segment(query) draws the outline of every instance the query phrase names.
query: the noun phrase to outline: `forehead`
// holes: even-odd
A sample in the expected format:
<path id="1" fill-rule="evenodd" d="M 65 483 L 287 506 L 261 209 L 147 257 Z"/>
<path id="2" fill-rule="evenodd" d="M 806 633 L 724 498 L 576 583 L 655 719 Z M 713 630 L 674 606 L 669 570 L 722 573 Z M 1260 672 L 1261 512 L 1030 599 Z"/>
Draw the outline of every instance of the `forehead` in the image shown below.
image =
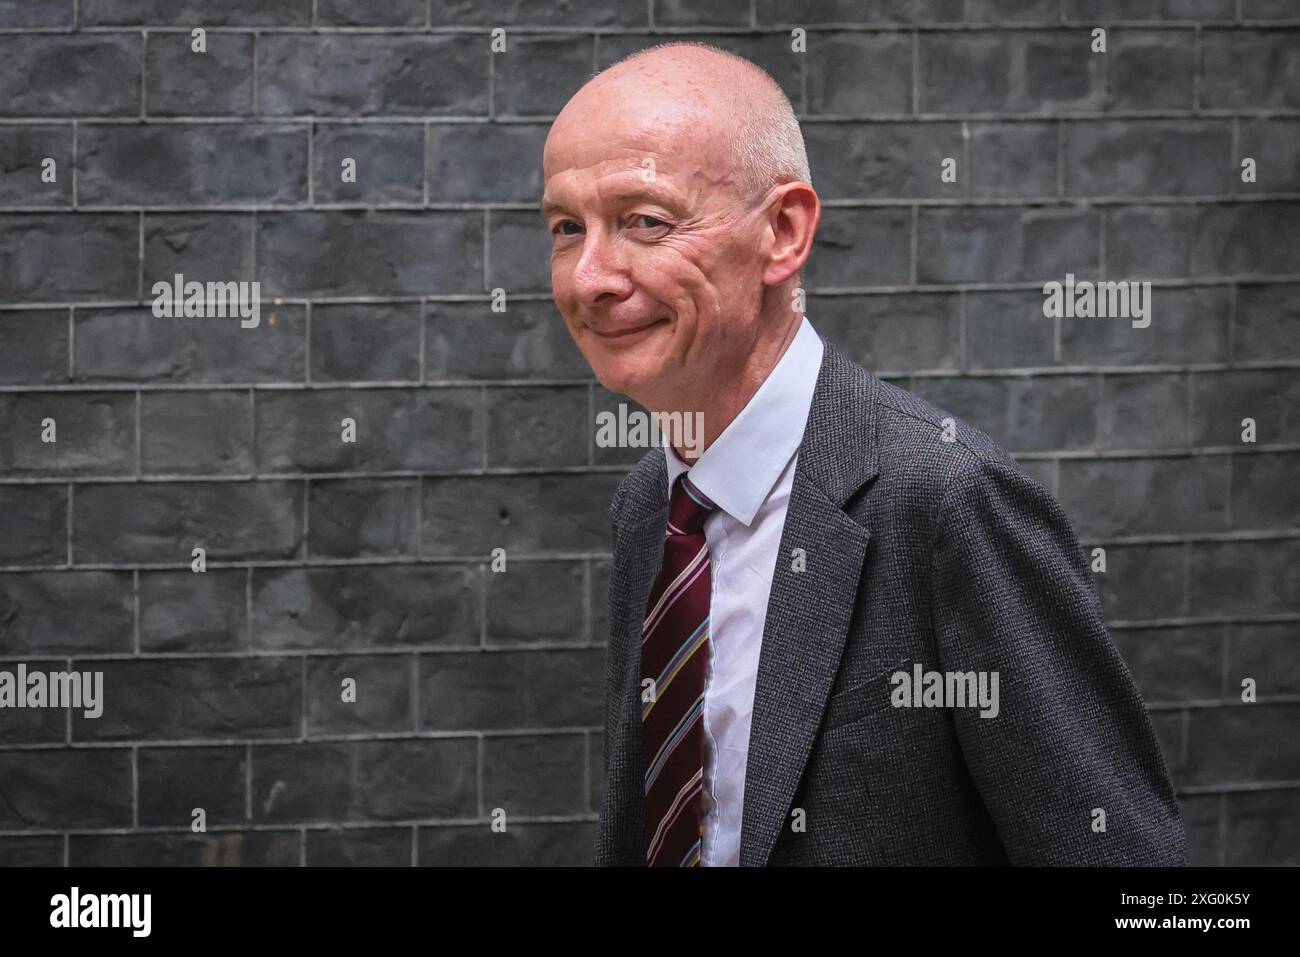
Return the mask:
<path id="1" fill-rule="evenodd" d="M 596 191 L 621 193 L 638 186 L 652 192 L 657 185 L 694 199 L 731 181 L 723 138 L 715 121 L 680 103 L 649 111 L 641 110 L 611 94 L 594 103 L 574 101 L 558 117 L 547 138 L 543 158 L 546 199 L 579 198 L 570 194 Z M 653 177 L 646 176 L 646 169 L 653 169 Z"/>

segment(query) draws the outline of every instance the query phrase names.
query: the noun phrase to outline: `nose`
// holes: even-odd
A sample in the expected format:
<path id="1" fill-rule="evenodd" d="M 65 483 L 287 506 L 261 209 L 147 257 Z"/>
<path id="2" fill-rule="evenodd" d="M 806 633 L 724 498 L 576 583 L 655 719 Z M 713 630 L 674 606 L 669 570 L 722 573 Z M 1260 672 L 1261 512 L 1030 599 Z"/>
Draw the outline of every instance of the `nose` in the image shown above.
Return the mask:
<path id="1" fill-rule="evenodd" d="M 598 303 L 605 294 L 622 299 L 632 292 L 632 283 L 629 275 L 626 251 L 619 239 L 603 229 L 595 228 L 589 230 L 584 238 L 583 246 L 572 276 L 574 292 L 586 303 Z"/>

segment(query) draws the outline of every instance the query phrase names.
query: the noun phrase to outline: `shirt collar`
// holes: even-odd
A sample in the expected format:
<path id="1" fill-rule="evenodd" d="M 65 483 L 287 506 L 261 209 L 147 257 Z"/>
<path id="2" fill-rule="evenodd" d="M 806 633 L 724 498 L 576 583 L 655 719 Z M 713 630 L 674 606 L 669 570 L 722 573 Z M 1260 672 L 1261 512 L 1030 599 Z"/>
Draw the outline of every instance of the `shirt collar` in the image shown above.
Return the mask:
<path id="1" fill-rule="evenodd" d="M 679 474 L 689 471 L 692 483 L 721 509 L 748 527 L 800 445 L 823 357 L 824 344 L 805 315 L 785 352 L 744 408 L 707 450 L 690 466 L 680 460 L 671 445 L 665 449 L 669 495 Z"/>

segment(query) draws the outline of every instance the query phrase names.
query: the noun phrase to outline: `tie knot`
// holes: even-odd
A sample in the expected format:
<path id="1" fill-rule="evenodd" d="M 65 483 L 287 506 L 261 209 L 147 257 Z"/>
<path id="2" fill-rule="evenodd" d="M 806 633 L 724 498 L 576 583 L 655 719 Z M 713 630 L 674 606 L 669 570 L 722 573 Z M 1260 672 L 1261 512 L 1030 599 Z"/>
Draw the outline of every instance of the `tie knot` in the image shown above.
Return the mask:
<path id="1" fill-rule="evenodd" d="M 687 535 L 700 533 L 707 517 L 717 506 L 699 491 L 688 479 L 686 473 L 682 473 L 675 482 L 670 501 L 668 524 L 668 533 Z"/>

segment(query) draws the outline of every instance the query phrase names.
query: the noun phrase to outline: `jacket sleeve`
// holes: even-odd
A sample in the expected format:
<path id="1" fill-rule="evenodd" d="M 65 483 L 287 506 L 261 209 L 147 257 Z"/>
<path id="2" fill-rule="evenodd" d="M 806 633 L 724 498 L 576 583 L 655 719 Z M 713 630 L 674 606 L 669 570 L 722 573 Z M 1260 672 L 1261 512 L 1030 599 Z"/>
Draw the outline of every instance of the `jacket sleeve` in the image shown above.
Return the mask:
<path id="1" fill-rule="evenodd" d="M 932 576 L 932 616 L 942 671 L 986 672 L 998 674 L 998 709 L 952 708 L 952 716 L 967 765 L 1012 864 L 1178 866 L 1185 864 L 1185 833 L 1165 763 L 1141 696 L 1108 635 L 1091 572 L 1061 507 L 1046 491 L 1006 461 L 984 461 L 957 476 L 942 495 L 936 518 Z"/>

